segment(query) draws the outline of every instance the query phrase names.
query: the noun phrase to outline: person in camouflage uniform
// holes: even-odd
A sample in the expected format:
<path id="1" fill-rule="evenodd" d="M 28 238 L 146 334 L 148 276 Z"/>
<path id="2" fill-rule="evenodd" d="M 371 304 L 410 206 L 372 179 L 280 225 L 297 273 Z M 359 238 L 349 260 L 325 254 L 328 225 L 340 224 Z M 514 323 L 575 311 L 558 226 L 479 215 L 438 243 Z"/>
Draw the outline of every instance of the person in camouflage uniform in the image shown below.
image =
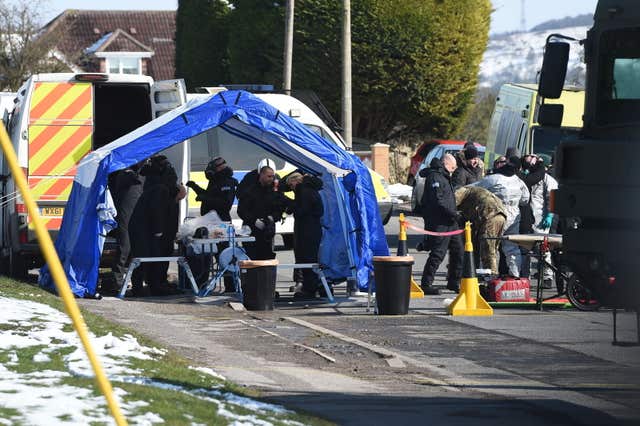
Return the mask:
<path id="1" fill-rule="evenodd" d="M 499 240 L 503 233 L 507 215 L 502 201 L 495 195 L 486 189 L 475 186 L 460 187 L 455 192 L 456 206 L 464 218 L 472 223 L 472 240 L 476 253 L 479 249 L 480 256 L 475 257 L 476 264 L 480 259 L 483 267 L 491 270 L 493 274 L 498 275 L 497 253 Z"/>

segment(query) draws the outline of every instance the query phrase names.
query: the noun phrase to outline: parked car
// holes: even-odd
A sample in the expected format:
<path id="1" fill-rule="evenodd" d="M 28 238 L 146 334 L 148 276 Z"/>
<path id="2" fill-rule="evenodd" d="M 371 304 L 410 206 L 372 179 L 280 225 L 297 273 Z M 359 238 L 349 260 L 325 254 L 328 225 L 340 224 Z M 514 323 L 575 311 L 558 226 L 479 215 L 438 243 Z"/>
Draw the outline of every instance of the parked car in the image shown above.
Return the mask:
<path id="1" fill-rule="evenodd" d="M 416 170 L 415 180 L 412 192 L 411 202 L 412 212 L 417 213 L 422 209 L 420 204 L 424 190 L 424 184 L 425 178 L 420 176 L 420 171 L 429 166 L 433 158 L 442 158 L 444 154 L 449 153 L 454 155 L 464 148 L 465 141 L 442 141 L 431 149 L 420 164 L 417 171 Z M 481 158 L 485 151 L 485 147 L 476 143 L 475 145 Z"/>
<path id="2" fill-rule="evenodd" d="M 413 186 L 415 183 L 415 178 L 422 163 L 424 159 L 433 149 L 437 147 L 441 144 L 459 144 L 464 145 L 465 141 L 434 139 L 421 144 L 414 154 L 411 159 L 411 163 L 408 175 L 407 181 L 407 185 Z"/>

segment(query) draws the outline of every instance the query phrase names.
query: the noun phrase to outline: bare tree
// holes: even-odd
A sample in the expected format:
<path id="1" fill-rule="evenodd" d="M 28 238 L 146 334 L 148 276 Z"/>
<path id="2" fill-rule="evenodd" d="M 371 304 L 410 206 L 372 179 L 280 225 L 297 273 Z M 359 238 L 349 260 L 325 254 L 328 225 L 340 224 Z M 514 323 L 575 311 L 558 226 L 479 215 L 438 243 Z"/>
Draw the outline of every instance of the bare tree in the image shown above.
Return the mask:
<path id="1" fill-rule="evenodd" d="M 3 90 L 16 91 L 23 81 L 33 74 L 41 72 L 54 72 L 69 71 L 69 66 L 55 57 L 55 43 L 61 35 L 61 30 L 44 32 L 40 30 L 43 10 L 43 1 L 34 0 L 0 0 L 0 85 Z"/>

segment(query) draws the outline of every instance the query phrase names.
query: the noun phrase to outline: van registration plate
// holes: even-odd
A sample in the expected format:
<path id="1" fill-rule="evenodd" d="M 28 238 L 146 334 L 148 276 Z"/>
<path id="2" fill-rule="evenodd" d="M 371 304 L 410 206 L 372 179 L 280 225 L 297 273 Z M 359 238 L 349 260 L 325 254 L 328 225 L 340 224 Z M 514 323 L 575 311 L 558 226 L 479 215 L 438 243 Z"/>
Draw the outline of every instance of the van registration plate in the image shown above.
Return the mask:
<path id="1" fill-rule="evenodd" d="M 42 207 L 41 210 L 41 215 L 44 216 L 63 216 L 64 211 L 64 207 Z"/>

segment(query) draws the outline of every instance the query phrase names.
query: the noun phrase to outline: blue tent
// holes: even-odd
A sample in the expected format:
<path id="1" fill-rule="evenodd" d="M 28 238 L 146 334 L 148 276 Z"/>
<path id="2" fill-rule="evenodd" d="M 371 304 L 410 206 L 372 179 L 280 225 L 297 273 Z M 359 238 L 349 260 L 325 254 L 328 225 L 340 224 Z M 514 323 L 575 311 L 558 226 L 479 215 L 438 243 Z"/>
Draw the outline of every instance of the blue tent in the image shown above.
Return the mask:
<path id="1" fill-rule="evenodd" d="M 109 174 L 137 163 L 163 150 L 217 126 L 259 146 L 304 170 L 321 176 L 324 184 L 323 199 L 325 205 L 324 230 L 319 256 L 319 262 L 329 267 L 325 272 L 329 279 L 356 278 L 360 289 L 366 289 L 372 278 L 372 256 L 377 255 L 388 255 L 389 251 L 379 213 L 370 174 L 359 158 L 317 135 L 298 122 L 251 94 L 243 91 L 227 91 L 205 98 L 195 99 L 101 148 L 89 154 L 80 162 L 55 246 L 74 294 L 79 297 L 90 296 L 96 293 L 99 263 L 106 233 L 115 226 L 115 211 L 107 186 L 107 178 Z M 46 264 L 41 270 L 39 285 L 50 290 L 56 289 Z"/>

